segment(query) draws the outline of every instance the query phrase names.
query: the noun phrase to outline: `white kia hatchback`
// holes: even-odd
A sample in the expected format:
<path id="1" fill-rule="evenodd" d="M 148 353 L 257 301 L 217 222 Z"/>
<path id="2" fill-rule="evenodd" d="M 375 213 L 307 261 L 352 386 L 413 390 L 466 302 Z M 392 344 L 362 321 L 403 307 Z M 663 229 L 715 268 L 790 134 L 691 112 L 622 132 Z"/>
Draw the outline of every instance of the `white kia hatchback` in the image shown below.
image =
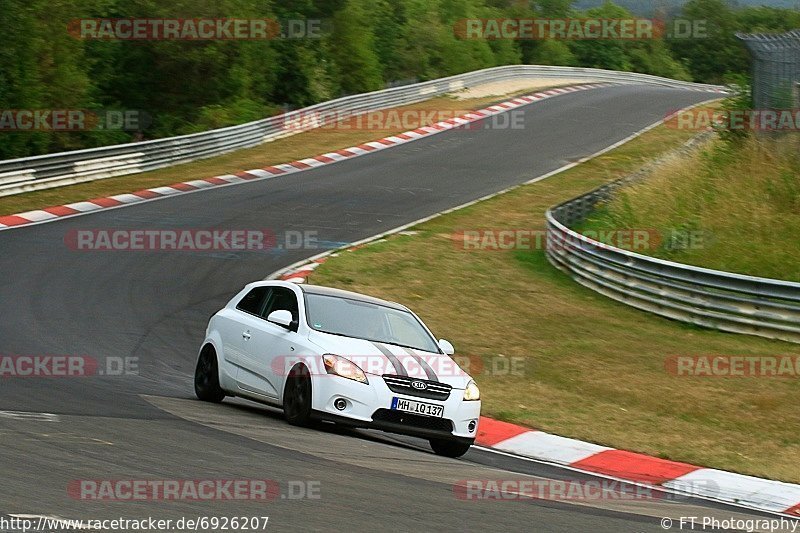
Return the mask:
<path id="1" fill-rule="evenodd" d="M 455 351 L 447 340 L 437 340 L 414 312 L 399 304 L 352 292 L 319 286 L 276 281 L 260 281 L 248 285 L 210 319 L 195 371 L 195 393 L 200 400 L 219 402 L 226 396 L 237 396 L 283 408 L 288 423 L 296 425 L 308 425 L 315 421 L 325 421 L 410 435 L 428 439 L 436 454 L 452 457 L 464 455 L 475 440 L 481 405 L 478 386 L 450 357 Z"/>

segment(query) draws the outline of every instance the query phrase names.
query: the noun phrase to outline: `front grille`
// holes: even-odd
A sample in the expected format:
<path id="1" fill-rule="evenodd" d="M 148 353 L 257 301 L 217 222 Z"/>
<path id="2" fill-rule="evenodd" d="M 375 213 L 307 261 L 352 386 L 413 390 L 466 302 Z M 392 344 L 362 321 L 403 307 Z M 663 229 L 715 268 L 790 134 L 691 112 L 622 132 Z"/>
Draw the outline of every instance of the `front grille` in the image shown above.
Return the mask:
<path id="1" fill-rule="evenodd" d="M 378 409 L 373 415 L 373 421 L 377 422 L 381 421 L 404 425 L 410 427 L 422 429 L 450 432 L 454 431 L 452 420 L 441 418 L 425 416 L 388 409 Z"/>
<path id="2" fill-rule="evenodd" d="M 451 386 L 443 383 L 404 376 L 392 375 L 382 375 L 383 379 L 391 391 L 401 394 L 442 401 L 448 399 L 452 388 Z M 414 382 L 422 383 L 426 386 L 421 389 L 416 388 L 411 384 Z"/>

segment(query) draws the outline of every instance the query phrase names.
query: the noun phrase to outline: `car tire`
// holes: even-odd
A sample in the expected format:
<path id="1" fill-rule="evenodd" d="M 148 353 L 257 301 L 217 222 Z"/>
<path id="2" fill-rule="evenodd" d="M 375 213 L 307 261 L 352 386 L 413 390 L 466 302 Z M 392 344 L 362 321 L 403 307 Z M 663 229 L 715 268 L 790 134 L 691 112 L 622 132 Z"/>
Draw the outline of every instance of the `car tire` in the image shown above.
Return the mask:
<path id="1" fill-rule="evenodd" d="M 430 446 L 437 455 L 453 458 L 457 458 L 463 456 L 470 448 L 471 444 L 459 441 L 440 439 L 430 439 Z"/>
<path id="2" fill-rule="evenodd" d="M 289 372 L 284 390 L 283 401 L 284 416 L 288 423 L 296 426 L 307 427 L 312 424 L 312 389 L 311 378 L 308 369 L 303 365 L 297 365 Z"/>
<path id="3" fill-rule="evenodd" d="M 225 391 L 220 387 L 217 360 L 215 350 L 210 346 L 205 346 L 201 352 L 198 361 L 195 372 L 194 385 L 195 393 L 198 399 L 209 402 L 218 403 L 222 401 L 226 395 Z"/>

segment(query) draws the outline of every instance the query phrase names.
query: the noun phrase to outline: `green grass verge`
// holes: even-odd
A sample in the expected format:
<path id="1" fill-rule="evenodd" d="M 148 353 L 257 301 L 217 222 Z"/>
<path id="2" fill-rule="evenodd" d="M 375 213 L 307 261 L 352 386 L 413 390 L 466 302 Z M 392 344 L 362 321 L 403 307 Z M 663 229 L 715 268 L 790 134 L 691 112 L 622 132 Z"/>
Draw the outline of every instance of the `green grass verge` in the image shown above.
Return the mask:
<path id="1" fill-rule="evenodd" d="M 800 239 L 797 234 L 800 227 L 800 134 L 778 138 L 750 139 L 742 144 L 732 146 L 719 140 L 711 148 L 691 157 L 660 168 L 647 180 L 622 190 L 582 226 L 582 230 L 612 230 L 616 228 L 648 228 L 662 236 L 655 246 L 645 248 L 639 252 L 670 260 L 738 273 L 796 281 L 800 281 Z"/>
<path id="2" fill-rule="evenodd" d="M 458 230 L 543 228 L 546 208 L 612 180 L 686 141 L 692 133 L 659 127 L 617 149 L 566 172 L 419 225 L 413 235 L 401 235 L 331 258 L 314 272 L 310 282 L 354 290 L 405 303 L 418 312 L 439 336 L 452 340 L 459 354 L 483 357 L 487 368 L 499 357 L 524 357 L 523 375 L 482 372 L 475 376 L 483 392 L 484 414 L 562 435 L 685 462 L 800 483 L 800 416 L 796 407 L 800 384 L 799 379 L 677 377 L 665 371 L 665 359 L 673 355 L 800 355 L 800 346 L 757 338 L 706 330 L 656 317 L 610 300 L 575 283 L 548 263 L 542 251 L 464 251 L 452 237 Z"/>

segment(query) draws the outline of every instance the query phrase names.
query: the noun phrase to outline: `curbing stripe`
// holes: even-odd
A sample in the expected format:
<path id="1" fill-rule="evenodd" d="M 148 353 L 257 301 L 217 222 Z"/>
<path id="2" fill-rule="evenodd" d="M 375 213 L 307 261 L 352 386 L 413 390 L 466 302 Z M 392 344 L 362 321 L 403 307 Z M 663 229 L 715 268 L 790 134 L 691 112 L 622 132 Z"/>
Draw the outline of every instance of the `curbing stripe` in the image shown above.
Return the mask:
<path id="1" fill-rule="evenodd" d="M 153 191 L 145 189 L 146 190 L 135 191 L 137 192 L 131 193 L 142 198 L 146 200 L 159 197 L 161 195 Z M 211 182 L 211 180 L 218 180 L 219 183 L 227 183 L 217 178 L 208 178 L 207 181 Z"/>
<path id="2" fill-rule="evenodd" d="M 340 161 L 346 159 L 346 157 L 339 153 L 334 152 L 325 153 L 323 157 L 327 157 L 333 161 L 333 162 L 338 161 Z"/>
<path id="3" fill-rule="evenodd" d="M 243 171 L 235 173 L 235 176 L 245 180 L 257 179 L 255 178 L 259 177 L 253 174 L 249 172 L 251 171 Z M 174 184 L 173 187 L 175 187 Z"/>
<path id="4" fill-rule="evenodd" d="M 66 207 L 73 209 L 82 213 L 87 212 L 95 211 L 102 208 L 100 205 L 87 201 L 78 202 L 69 204 L 66 204 Z"/>
<path id="5" fill-rule="evenodd" d="M 175 194 L 182 192 L 170 186 L 163 186 L 152 188 L 147 190 L 158 195 L 163 195 L 163 196 Z M 219 178 L 228 181 L 232 179 L 239 181 L 240 179 L 235 176 L 231 175 L 224 175 Z"/>
<path id="6" fill-rule="evenodd" d="M 613 82 L 582 84 L 521 96 L 435 124 L 400 133 L 370 142 L 301 160 L 245 171 L 189 181 L 127 193 L 45 208 L 27 213 L 20 213 L 0 217 L 0 230 L 14 229 L 32 224 L 46 223 L 66 217 L 77 216 L 104 209 L 117 208 L 179 194 L 186 194 L 220 186 L 226 186 L 298 172 L 333 163 L 349 158 L 360 156 L 458 127 L 504 111 L 563 94 L 615 85 Z M 721 89 L 692 89 L 690 90 L 718 93 L 726 92 Z"/>
<path id="7" fill-rule="evenodd" d="M 306 165 L 306 168 L 321 166 L 322 166 L 326 163 L 314 157 L 310 158 L 299 160 L 297 163 L 301 164 Z"/>
<path id="8" fill-rule="evenodd" d="M 286 173 L 293 173 L 298 171 L 299 169 L 291 164 L 287 163 L 283 163 L 285 164 L 281 164 L 275 165 L 275 169 L 276 168 Z"/>
<path id="9" fill-rule="evenodd" d="M 658 485 L 685 475 L 700 469 L 700 467 L 621 450 L 609 449 L 592 455 L 582 460 L 573 462 L 570 465 L 578 469 L 612 475 L 620 478 L 642 483 Z"/>
<path id="10" fill-rule="evenodd" d="M 189 184 L 184 182 L 185 183 L 179 183 L 171 185 L 171 187 L 178 190 L 183 192 L 188 191 L 195 190 L 198 188 Z"/>
<path id="11" fill-rule="evenodd" d="M 800 486 L 787 483 L 779 482 L 712 469 L 703 468 L 663 483 L 663 486 L 679 491 L 707 497 L 715 497 L 729 502 L 743 504 L 772 512 L 784 513 L 797 516 L 797 510 L 800 506 Z M 725 487 L 725 491 L 719 490 Z"/>
<path id="12" fill-rule="evenodd" d="M 284 174 L 285 172 L 286 171 L 273 166 L 268 166 L 270 167 L 264 167 L 263 170 L 273 175 L 277 175 Z"/>
<path id="13" fill-rule="evenodd" d="M 75 214 L 80 212 L 67 206 L 55 206 L 53 207 L 45 208 L 45 211 L 49 212 L 60 217 Z"/>
<path id="14" fill-rule="evenodd" d="M 199 180 L 194 180 L 186 182 L 187 183 L 199 189 L 211 187 L 213 184 L 207 180 L 205 179 L 201 179 Z M 123 196 L 125 195 L 120 195 Z"/>
<path id="15" fill-rule="evenodd" d="M 786 510 L 785 513 L 794 516 L 800 517 L 800 504 L 798 504 Z"/>
<path id="16" fill-rule="evenodd" d="M 21 213 L 17 215 L 19 218 L 31 221 L 43 221 L 53 219 L 59 216 L 44 210 L 36 210 L 32 211 Z"/>
<path id="17" fill-rule="evenodd" d="M 110 197 L 104 198 L 95 198 L 88 201 L 101 207 L 102 208 L 115 207 L 123 204 L 121 202 Z"/>
<path id="18" fill-rule="evenodd" d="M 228 182 L 218 177 L 210 177 L 212 178 L 207 178 L 204 180 L 213 185 L 223 185 L 228 183 Z M 146 191 L 141 191 L 144 192 L 148 192 Z M 133 193 L 136 194 L 140 194 L 138 193 Z"/>
<path id="19" fill-rule="evenodd" d="M 296 271 L 286 275 L 285 279 L 293 278 L 291 279 L 305 279 L 313 272 L 309 269 L 305 269 L 307 270 Z"/>
<path id="20" fill-rule="evenodd" d="M 366 144 L 377 150 L 381 150 L 386 148 L 388 146 L 378 141 L 371 141 L 367 143 L 364 144 Z"/>
<path id="21" fill-rule="evenodd" d="M 538 431 L 526 431 L 514 437 L 496 442 L 492 447 L 514 454 L 544 458 L 551 462 L 569 465 L 612 449 L 604 446 Z M 480 440 L 478 444 L 483 444 Z"/>
<path id="22" fill-rule="evenodd" d="M 10 215 L 6 216 L 0 217 L 0 224 L 2 224 L 4 228 L 9 228 L 27 224 L 31 222 L 30 221 L 17 215 Z"/>
<path id="23" fill-rule="evenodd" d="M 476 442 L 485 446 L 491 446 L 505 440 L 530 431 L 517 425 L 485 417 L 481 417 L 479 422 L 478 431 Z"/>
<path id="24" fill-rule="evenodd" d="M 476 444 L 494 449 L 565 466 L 576 470 L 607 476 L 648 486 L 663 487 L 680 493 L 732 504 L 747 508 L 795 517 L 800 516 L 800 485 L 759 478 L 662 459 L 628 451 L 618 450 L 528 429 L 518 426 L 481 417 Z"/>
<path id="25" fill-rule="evenodd" d="M 246 171 L 249 175 L 253 176 L 253 179 L 264 179 L 274 177 L 271 173 L 261 169 L 253 169 Z"/>
<path id="26" fill-rule="evenodd" d="M 132 194 L 126 193 L 127 194 L 122 194 L 111 196 L 109 197 L 122 203 L 133 203 L 138 202 L 144 200 L 140 197 Z"/>

